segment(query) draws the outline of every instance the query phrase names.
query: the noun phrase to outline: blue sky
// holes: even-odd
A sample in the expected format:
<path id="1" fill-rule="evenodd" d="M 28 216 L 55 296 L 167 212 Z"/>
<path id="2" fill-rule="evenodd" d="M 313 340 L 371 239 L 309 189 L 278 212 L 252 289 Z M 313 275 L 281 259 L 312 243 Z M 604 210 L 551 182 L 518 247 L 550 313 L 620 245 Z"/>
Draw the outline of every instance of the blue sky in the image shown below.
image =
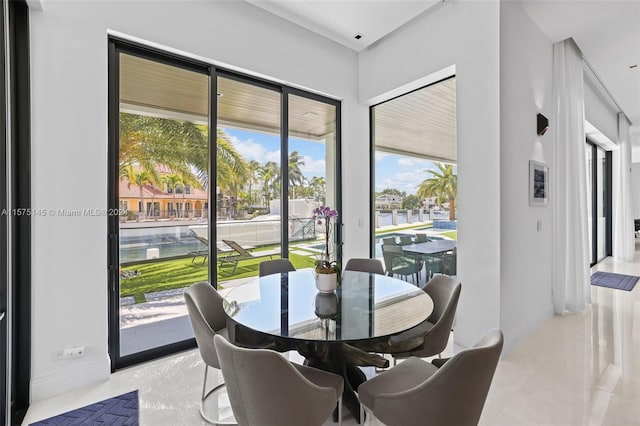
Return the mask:
<path id="1" fill-rule="evenodd" d="M 393 154 L 376 152 L 376 191 L 381 191 L 386 188 L 394 188 L 409 194 L 414 194 L 419 183 L 431 175 L 424 171 L 430 169 L 436 169 L 434 163 L 428 160 Z M 268 161 L 280 162 L 280 138 L 276 135 L 225 128 L 223 130 L 230 136 L 234 146 L 247 161 L 256 160 L 263 165 Z M 325 177 L 325 145 L 314 141 L 291 138 L 289 142 L 289 152 L 298 151 L 304 159 L 305 164 L 301 169 L 303 174 L 308 178 L 315 176 Z"/>

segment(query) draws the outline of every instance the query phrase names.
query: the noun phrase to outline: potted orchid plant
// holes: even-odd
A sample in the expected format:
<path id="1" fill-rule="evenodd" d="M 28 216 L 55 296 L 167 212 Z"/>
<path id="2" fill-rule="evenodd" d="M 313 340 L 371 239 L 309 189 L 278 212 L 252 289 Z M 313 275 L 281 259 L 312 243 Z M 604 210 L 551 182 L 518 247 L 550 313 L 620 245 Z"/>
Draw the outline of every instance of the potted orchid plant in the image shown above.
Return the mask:
<path id="1" fill-rule="evenodd" d="M 335 290 L 339 281 L 340 267 L 339 263 L 333 257 L 333 228 L 339 212 L 327 206 L 320 206 L 313 210 L 315 223 L 323 227 L 323 231 L 325 243 L 325 247 L 323 252 L 316 261 L 315 267 L 316 279 L 316 285 L 319 291 L 329 292 Z"/>

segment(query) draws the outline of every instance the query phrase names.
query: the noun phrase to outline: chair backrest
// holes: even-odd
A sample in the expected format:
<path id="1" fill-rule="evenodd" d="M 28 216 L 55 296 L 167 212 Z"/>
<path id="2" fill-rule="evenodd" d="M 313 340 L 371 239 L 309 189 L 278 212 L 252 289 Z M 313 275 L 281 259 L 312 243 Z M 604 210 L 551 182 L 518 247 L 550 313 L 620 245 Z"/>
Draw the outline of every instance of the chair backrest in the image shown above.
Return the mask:
<path id="1" fill-rule="evenodd" d="M 411 236 L 401 236 L 399 237 L 400 241 L 400 245 L 406 245 L 413 244 L 413 241 Z"/>
<path id="2" fill-rule="evenodd" d="M 397 253 L 402 251 L 400 247 L 393 245 L 383 244 L 382 246 L 383 262 L 384 260 L 385 269 L 388 275 L 391 275 L 393 267 L 393 259 L 397 254 Z"/>
<path id="3" fill-rule="evenodd" d="M 203 360 L 206 364 L 215 368 L 220 368 L 213 342 L 213 338 L 217 332 L 226 327 L 226 317 L 224 313 L 222 304 L 223 298 L 208 282 L 199 282 L 193 284 L 185 291 L 184 295 L 189 316 L 199 350 Z"/>
<path id="4" fill-rule="evenodd" d="M 382 264 L 378 259 L 360 258 L 353 258 L 349 259 L 345 267 L 345 271 L 349 270 L 354 271 L 367 272 L 382 275 L 384 275 L 384 269 Z"/>
<path id="5" fill-rule="evenodd" d="M 195 238 L 207 247 L 208 247 L 208 239 L 205 238 L 197 235 L 194 235 Z"/>
<path id="6" fill-rule="evenodd" d="M 396 238 L 394 237 L 387 237 L 382 239 L 383 243 L 383 245 L 396 245 L 397 243 Z"/>
<path id="7" fill-rule="evenodd" d="M 429 240 L 426 234 L 419 233 L 417 234 L 416 235 L 416 241 L 417 243 L 428 242 Z"/>
<path id="8" fill-rule="evenodd" d="M 424 382 L 417 386 L 400 392 L 383 394 L 376 397 L 375 405 L 377 418 L 386 424 L 393 425 L 441 425 L 456 426 L 477 425 L 481 415 L 503 346 L 503 335 L 499 329 L 491 330 L 472 348 L 461 351 L 446 362 L 443 366 Z M 407 409 L 399 409 L 399 402 Z"/>
<path id="9" fill-rule="evenodd" d="M 443 267 L 443 273 L 450 275 L 457 275 L 457 247 L 454 247 L 450 253 L 445 253 L 442 259 Z"/>
<path id="10" fill-rule="evenodd" d="M 285 259 L 278 259 L 268 260 L 262 261 L 259 265 L 259 276 L 262 277 L 268 275 L 287 272 L 296 271 L 296 269 L 289 259 L 283 258 Z"/>
<path id="11" fill-rule="evenodd" d="M 433 299 L 434 309 L 427 320 L 435 325 L 429 329 L 425 334 L 424 344 L 422 348 L 411 352 L 412 355 L 423 357 L 430 356 L 441 353 L 446 348 L 455 316 L 456 311 L 461 291 L 461 284 L 456 282 L 451 276 L 442 275 L 435 275 L 425 286 L 423 290 Z"/>
<path id="12" fill-rule="evenodd" d="M 247 250 L 241 246 L 236 242 L 231 240 L 224 240 L 223 238 L 222 242 L 224 243 L 240 254 L 240 255 L 248 257 L 253 257 L 253 255 Z"/>
<path id="13" fill-rule="evenodd" d="M 248 349 L 237 347 L 220 336 L 215 336 L 214 340 L 233 413 L 239 426 L 250 425 L 273 426 L 293 426 L 303 424 L 322 424 L 334 407 L 339 396 L 334 388 L 318 386 L 308 380 L 292 366 L 290 362 L 277 352 L 263 349 Z"/>

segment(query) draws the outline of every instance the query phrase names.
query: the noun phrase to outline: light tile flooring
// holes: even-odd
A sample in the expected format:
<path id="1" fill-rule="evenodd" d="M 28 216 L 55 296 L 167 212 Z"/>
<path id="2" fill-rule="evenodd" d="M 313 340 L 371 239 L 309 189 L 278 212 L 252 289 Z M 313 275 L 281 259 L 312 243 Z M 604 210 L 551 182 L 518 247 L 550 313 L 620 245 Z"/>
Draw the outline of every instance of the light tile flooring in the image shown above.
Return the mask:
<path id="1" fill-rule="evenodd" d="M 631 292 L 592 286 L 592 304 L 584 313 L 551 318 L 501 359 L 488 397 L 480 424 L 484 426 L 521 425 L 640 425 L 640 284 Z M 199 354 L 195 350 L 120 371 L 112 375 L 109 381 L 32 404 L 23 425 L 38 420 L 134 389 L 139 389 L 141 425 L 203 425 L 198 409 L 203 367 Z M 607 259 L 593 269 L 640 276 L 640 252 L 636 251 L 636 262 L 628 263 Z M 343 425 L 357 425 L 353 417 L 347 414 Z M 211 373 L 210 380 L 217 376 Z M 330 420 L 325 425 L 334 425 Z"/>

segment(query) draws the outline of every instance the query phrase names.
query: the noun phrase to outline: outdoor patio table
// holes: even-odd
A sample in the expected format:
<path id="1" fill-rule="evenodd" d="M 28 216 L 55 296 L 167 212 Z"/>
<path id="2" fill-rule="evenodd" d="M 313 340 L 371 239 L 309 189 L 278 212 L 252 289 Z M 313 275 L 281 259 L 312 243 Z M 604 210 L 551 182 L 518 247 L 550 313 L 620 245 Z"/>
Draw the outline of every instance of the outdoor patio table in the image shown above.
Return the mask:
<path id="1" fill-rule="evenodd" d="M 457 241 L 453 240 L 434 240 L 429 242 L 418 243 L 402 246 L 403 251 L 408 253 L 424 255 L 432 255 L 444 253 L 453 250 L 456 246 Z"/>
<path id="2" fill-rule="evenodd" d="M 456 246 L 457 240 L 433 240 L 427 242 L 410 244 L 401 247 L 404 253 L 408 253 L 415 256 L 416 263 L 418 263 L 427 257 L 440 258 L 447 252 L 453 250 Z M 429 274 L 427 274 L 427 281 L 430 279 Z"/>
<path id="3" fill-rule="evenodd" d="M 406 282 L 391 277 L 354 271 L 344 271 L 342 281 L 336 292 L 320 293 L 315 286 L 314 272 L 310 270 L 300 270 L 293 272 L 264 276 L 237 287 L 228 292 L 223 303 L 227 318 L 227 327 L 231 341 L 245 347 L 268 347 L 281 351 L 296 350 L 306 358 L 308 365 L 339 374 L 345 378 L 344 403 L 359 422 L 359 402 L 354 390 L 367 378 L 357 366 L 388 367 L 388 360 L 378 355 L 367 353 L 385 344 L 390 336 L 410 329 L 427 319 L 433 310 L 433 302 L 425 292 Z"/>

